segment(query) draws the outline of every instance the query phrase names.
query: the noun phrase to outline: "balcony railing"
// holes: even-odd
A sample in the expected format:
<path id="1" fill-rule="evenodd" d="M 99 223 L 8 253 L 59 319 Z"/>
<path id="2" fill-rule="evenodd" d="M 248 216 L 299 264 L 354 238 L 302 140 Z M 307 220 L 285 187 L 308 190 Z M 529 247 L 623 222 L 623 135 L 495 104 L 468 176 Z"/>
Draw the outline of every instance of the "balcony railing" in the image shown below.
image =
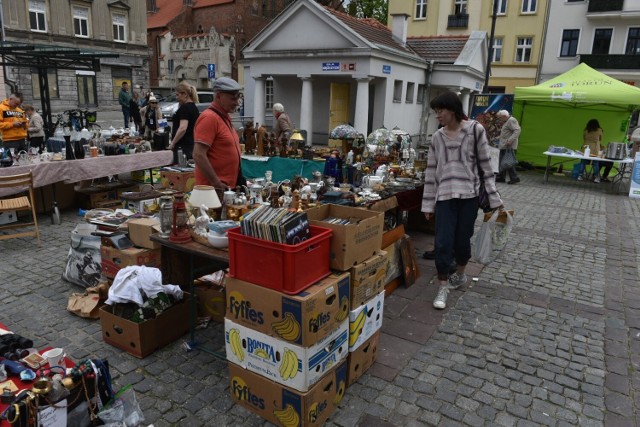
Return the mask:
<path id="1" fill-rule="evenodd" d="M 586 64 L 595 69 L 640 69 L 640 55 L 607 54 L 582 54 L 580 57 L 580 62 Z"/>
<path id="2" fill-rule="evenodd" d="M 448 15 L 448 28 L 466 28 L 468 27 L 469 15 L 467 14 L 456 14 L 452 15 Z"/>
<path id="3" fill-rule="evenodd" d="M 588 13 L 598 12 L 602 12 L 623 11 L 623 6 L 624 0 L 590 0 L 588 3 Z"/>

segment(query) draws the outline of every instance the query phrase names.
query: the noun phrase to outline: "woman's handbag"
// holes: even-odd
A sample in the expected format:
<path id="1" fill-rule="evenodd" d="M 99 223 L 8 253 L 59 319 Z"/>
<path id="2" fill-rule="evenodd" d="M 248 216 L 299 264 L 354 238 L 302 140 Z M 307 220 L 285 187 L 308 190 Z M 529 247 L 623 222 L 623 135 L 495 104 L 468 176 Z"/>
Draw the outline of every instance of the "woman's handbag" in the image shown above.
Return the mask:
<path id="1" fill-rule="evenodd" d="M 502 157 L 500 161 L 499 168 L 500 172 L 502 172 L 512 168 L 516 166 L 517 161 L 514 150 L 511 148 L 506 148 Z"/>
<path id="2" fill-rule="evenodd" d="M 478 203 L 479 209 L 482 209 L 485 213 L 491 209 L 489 196 L 486 190 L 484 179 L 484 172 L 481 168 L 479 162 L 477 145 L 476 124 L 474 124 L 472 129 L 474 136 L 474 149 L 476 160 L 476 164 L 479 178 L 480 182 L 478 194 Z"/>

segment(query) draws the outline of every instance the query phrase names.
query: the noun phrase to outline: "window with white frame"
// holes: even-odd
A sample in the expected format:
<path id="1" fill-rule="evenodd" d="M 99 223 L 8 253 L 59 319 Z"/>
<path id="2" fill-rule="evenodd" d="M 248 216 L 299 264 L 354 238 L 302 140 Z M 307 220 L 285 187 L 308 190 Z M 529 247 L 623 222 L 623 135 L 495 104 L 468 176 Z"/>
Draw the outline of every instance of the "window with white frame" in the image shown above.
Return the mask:
<path id="1" fill-rule="evenodd" d="M 593 42 L 591 54 L 609 54 L 610 48 L 613 32 L 613 28 L 599 28 L 595 29 Z"/>
<path id="2" fill-rule="evenodd" d="M 515 62 L 520 63 L 526 63 L 530 62 L 531 58 L 532 48 L 532 37 L 518 37 L 517 40 L 516 51 L 516 55 Z"/>
<path id="3" fill-rule="evenodd" d="M 113 40 L 119 42 L 127 42 L 126 34 L 127 30 L 127 19 L 125 15 L 121 14 L 113 14 L 112 16 L 113 36 Z"/>
<path id="4" fill-rule="evenodd" d="M 265 80 L 265 109 L 270 111 L 273 107 L 274 101 L 274 82 L 272 78 L 269 78 Z"/>
<path id="5" fill-rule="evenodd" d="M 522 0 L 522 8 L 521 10 L 523 14 L 528 14 L 535 13 L 537 8 L 537 0 Z"/>
<path id="6" fill-rule="evenodd" d="M 633 27 L 629 28 L 625 52 L 625 54 L 630 55 L 640 55 L 640 27 Z"/>
<path id="7" fill-rule="evenodd" d="M 74 35 L 78 37 L 89 37 L 89 9 L 84 7 L 80 7 L 74 6 L 73 9 Z"/>
<path id="8" fill-rule="evenodd" d="M 414 92 L 415 88 L 415 83 L 411 82 L 407 82 L 407 88 L 405 96 L 405 103 L 413 103 Z"/>
<path id="9" fill-rule="evenodd" d="M 580 29 L 564 29 L 563 32 L 560 53 L 560 57 L 575 57 L 577 54 L 577 50 L 580 34 Z"/>
<path id="10" fill-rule="evenodd" d="M 458 15 L 461 14 L 467 14 L 467 0 L 454 0 L 454 14 Z"/>
<path id="11" fill-rule="evenodd" d="M 494 2 L 497 2 L 497 11 L 496 15 L 506 15 L 507 5 L 507 0 L 494 0 Z M 492 8 L 492 12 L 493 14 L 493 10 Z"/>
<path id="12" fill-rule="evenodd" d="M 427 15 L 427 0 L 416 0 L 416 6 L 415 19 L 425 19 Z"/>
<path id="13" fill-rule="evenodd" d="M 503 39 L 501 38 L 494 38 L 493 43 L 492 58 L 492 62 L 501 62 L 502 55 L 503 49 Z"/>
<path id="14" fill-rule="evenodd" d="M 401 80 L 396 80 L 395 79 L 394 84 L 393 102 L 400 102 L 402 101 L 402 97 L 403 81 Z"/>
<path id="15" fill-rule="evenodd" d="M 44 0 L 29 0 L 29 9 L 30 29 L 33 31 L 42 32 L 46 32 L 46 4 Z"/>

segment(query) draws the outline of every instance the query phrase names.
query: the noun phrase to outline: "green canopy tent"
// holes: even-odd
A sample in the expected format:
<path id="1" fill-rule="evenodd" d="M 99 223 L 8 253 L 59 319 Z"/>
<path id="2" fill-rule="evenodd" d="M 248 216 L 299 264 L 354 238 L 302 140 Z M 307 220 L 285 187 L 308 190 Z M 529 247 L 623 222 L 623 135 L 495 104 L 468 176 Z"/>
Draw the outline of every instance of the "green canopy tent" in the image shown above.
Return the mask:
<path id="1" fill-rule="evenodd" d="M 581 151 L 583 131 L 588 121 L 593 118 L 598 120 L 604 132 L 602 143 L 606 149 L 607 142 L 624 142 L 630 113 L 640 105 L 640 89 L 624 83 L 581 63 L 572 69 L 552 79 L 535 86 L 515 88 L 513 115 L 519 122 L 522 129 L 518 149 L 518 159 L 530 162 L 538 166 L 546 165 L 546 157 L 542 154 L 551 144 Z"/>

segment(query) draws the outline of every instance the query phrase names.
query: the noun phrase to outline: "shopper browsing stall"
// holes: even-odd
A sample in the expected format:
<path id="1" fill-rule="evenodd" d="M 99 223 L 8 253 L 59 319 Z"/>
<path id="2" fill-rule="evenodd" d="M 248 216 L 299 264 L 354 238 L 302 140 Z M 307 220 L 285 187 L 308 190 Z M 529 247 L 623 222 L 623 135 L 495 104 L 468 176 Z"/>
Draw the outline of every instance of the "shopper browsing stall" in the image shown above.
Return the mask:
<path id="1" fill-rule="evenodd" d="M 488 140 L 484 129 L 477 121 L 465 120 L 461 101 L 453 92 L 445 92 L 432 100 L 430 105 L 442 127 L 434 133 L 426 170 L 422 207 L 426 219 L 430 220 L 433 215 L 437 215 L 435 242 L 435 261 L 440 289 L 432 305 L 438 309 L 444 309 L 450 290 L 460 288 L 467 280 L 465 269 L 471 254 L 470 240 L 474 231 L 474 225 L 478 211 L 478 198 L 480 185 L 484 184 L 490 199 L 491 208 L 500 208 L 503 203 L 496 189 L 488 151 Z M 449 276 L 449 269 L 454 258 L 457 266 L 457 271 Z M 478 167 L 484 172 L 484 181 L 479 177 Z"/>
<path id="2" fill-rule="evenodd" d="M 241 94 L 241 87 L 234 79 L 223 77 L 216 80 L 213 85 L 214 99 L 209 108 L 202 112 L 195 125 L 195 145 L 193 155 L 196 165 L 195 172 L 196 184 L 214 186 L 222 199 L 221 193 L 229 188 L 234 188 L 241 176 L 241 154 L 238 134 L 232 124 L 229 114 L 237 110 Z"/>
<path id="3" fill-rule="evenodd" d="M 507 110 L 501 110 L 495 115 L 502 124 L 499 140 L 500 142 L 499 164 L 502 165 L 504 156 L 507 154 L 507 150 L 513 150 L 514 157 L 518 147 L 518 141 L 521 130 L 519 123 Z M 505 182 L 505 177 L 508 172 L 510 181 L 507 184 L 515 184 L 521 181 L 520 180 L 515 169 L 515 165 L 500 171 L 495 181 L 498 182 Z"/>
<path id="4" fill-rule="evenodd" d="M 602 150 L 601 143 L 603 132 L 602 128 L 601 128 L 597 119 L 592 119 L 588 121 L 583 132 L 583 148 L 585 151 L 585 156 L 587 156 L 586 151 L 588 146 L 588 152 L 592 155 L 598 156 Z M 587 165 L 591 162 L 593 167 L 593 181 L 596 183 L 600 183 L 600 164 L 597 160 L 592 161 L 584 159 L 581 162 L 579 171 L 578 180 L 583 180 L 583 176 Z M 607 177 L 611 168 L 609 167 L 604 176 Z"/>
<path id="5" fill-rule="evenodd" d="M 198 96 L 195 87 L 182 80 L 176 87 L 176 95 L 179 105 L 177 110 L 172 119 L 173 125 L 172 138 L 168 148 L 174 152 L 174 164 L 179 163 L 178 150 L 182 150 L 182 153 L 189 159 L 193 158 L 194 142 L 194 130 L 196 121 L 199 116 L 199 111 L 195 104 L 198 100 Z"/>
<path id="6" fill-rule="evenodd" d="M 44 126 L 44 122 L 41 116 L 36 112 L 34 107 L 30 105 L 24 105 L 24 110 L 29 119 L 28 126 L 28 133 L 31 147 L 38 148 L 39 153 L 41 153 L 45 137 Z"/>
<path id="7" fill-rule="evenodd" d="M 141 113 L 143 121 L 144 139 L 150 139 L 153 137 L 153 133 L 158 129 L 158 125 L 159 121 L 162 117 L 162 113 L 157 100 L 154 96 L 150 96 L 148 100 L 148 104 L 141 109 Z"/>
<path id="8" fill-rule="evenodd" d="M 2 146 L 5 148 L 14 148 L 16 153 L 26 148 L 27 128 L 27 122 L 25 113 L 20 107 L 24 98 L 20 92 L 13 92 L 8 99 L 3 100 L 0 106 L 0 129 L 2 133 Z"/>

